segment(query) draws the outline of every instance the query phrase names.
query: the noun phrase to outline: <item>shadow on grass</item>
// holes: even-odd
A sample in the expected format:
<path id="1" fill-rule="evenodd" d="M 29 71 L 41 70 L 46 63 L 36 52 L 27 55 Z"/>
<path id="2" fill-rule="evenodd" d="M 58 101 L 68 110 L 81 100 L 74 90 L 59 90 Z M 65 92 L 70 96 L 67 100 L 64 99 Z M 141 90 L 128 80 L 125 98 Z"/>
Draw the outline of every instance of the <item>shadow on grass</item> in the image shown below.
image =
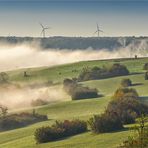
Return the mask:
<path id="1" fill-rule="evenodd" d="M 145 74 L 142 72 L 133 72 L 128 75 L 136 75 Z"/>
<path id="2" fill-rule="evenodd" d="M 87 130 L 87 131 L 75 134 L 68 136 L 57 139 L 54 140 L 41 143 L 40 144 L 48 143 L 61 141 L 64 140 L 66 140 L 75 136 L 76 136 L 89 132 L 89 130 Z"/>
<path id="3" fill-rule="evenodd" d="M 136 83 L 132 84 L 132 86 L 136 86 L 143 85 L 143 83 Z"/>
<path id="4" fill-rule="evenodd" d="M 99 99 L 105 96 L 102 94 L 98 94 L 98 96 L 97 97 L 93 97 L 87 98 L 88 97 L 84 98 L 74 99 L 71 100 L 74 101 L 87 100 L 95 99 Z"/>
<path id="5" fill-rule="evenodd" d="M 2 128 L 1 126 L 0 131 L 0 132 L 11 131 L 9 130 L 14 130 L 27 127 L 35 124 L 43 122 L 55 120 L 53 119 L 50 119 L 46 120 L 41 120 L 33 122 L 27 123 L 23 123 L 25 124 L 21 123 L 23 124 L 18 126 L 12 127 L 9 126 L 8 128 Z M 13 126 L 13 125 L 12 124 L 12 126 Z"/>
<path id="6" fill-rule="evenodd" d="M 138 97 L 143 101 L 147 101 L 148 103 L 148 96 L 141 96 L 143 97 Z"/>

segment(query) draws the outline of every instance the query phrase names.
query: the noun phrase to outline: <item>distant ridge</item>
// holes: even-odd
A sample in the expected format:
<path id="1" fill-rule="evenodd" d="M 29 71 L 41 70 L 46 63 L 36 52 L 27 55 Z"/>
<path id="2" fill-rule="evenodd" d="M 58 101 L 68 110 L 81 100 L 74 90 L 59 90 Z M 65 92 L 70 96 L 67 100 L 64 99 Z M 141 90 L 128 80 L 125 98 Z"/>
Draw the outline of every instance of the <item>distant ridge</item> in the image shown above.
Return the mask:
<path id="1" fill-rule="evenodd" d="M 79 49 L 83 50 L 88 49 L 99 50 L 104 49 L 111 50 L 115 50 L 121 48 L 125 48 L 130 46 L 132 48 L 148 50 L 148 37 L 106 37 L 71 37 L 57 36 L 45 38 L 37 37 L 15 37 L 12 36 L 8 37 L 0 37 L 0 44 L 16 45 L 19 44 L 29 44 L 32 46 L 39 46 L 43 49 L 65 49 L 74 50 Z"/>

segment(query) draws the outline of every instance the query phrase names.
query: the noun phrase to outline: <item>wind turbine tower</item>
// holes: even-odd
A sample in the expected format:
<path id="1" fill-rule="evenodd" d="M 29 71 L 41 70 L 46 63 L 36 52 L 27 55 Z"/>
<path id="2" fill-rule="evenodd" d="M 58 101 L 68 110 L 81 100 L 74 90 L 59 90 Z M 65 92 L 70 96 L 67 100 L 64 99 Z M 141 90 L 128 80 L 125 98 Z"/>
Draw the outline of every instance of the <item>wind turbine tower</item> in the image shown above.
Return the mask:
<path id="1" fill-rule="evenodd" d="M 51 28 L 49 27 L 45 27 L 40 23 L 39 23 L 42 29 L 41 34 L 41 36 L 42 34 L 44 39 L 45 37 L 45 31 Z"/>
<path id="2" fill-rule="evenodd" d="M 99 38 L 100 36 L 100 32 L 104 33 L 102 32 L 104 31 L 100 30 L 99 24 L 98 26 L 98 22 L 96 25 L 97 25 L 97 29 L 94 34 L 96 34 L 97 32 L 98 36 Z"/>

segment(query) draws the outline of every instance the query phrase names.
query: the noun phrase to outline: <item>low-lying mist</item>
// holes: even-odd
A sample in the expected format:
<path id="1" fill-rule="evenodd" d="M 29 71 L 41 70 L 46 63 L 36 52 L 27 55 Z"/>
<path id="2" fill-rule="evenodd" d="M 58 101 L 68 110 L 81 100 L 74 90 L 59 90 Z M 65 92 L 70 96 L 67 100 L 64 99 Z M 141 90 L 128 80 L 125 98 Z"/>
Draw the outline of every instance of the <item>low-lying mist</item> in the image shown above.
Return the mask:
<path id="1" fill-rule="evenodd" d="M 106 59 L 117 58 L 122 58 L 133 57 L 136 53 L 139 57 L 148 56 L 148 43 L 143 41 L 139 43 L 138 44 L 132 43 L 129 45 L 125 47 L 119 49 L 115 49 L 111 51 L 107 50 L 109 49 L 95 50 L 91 49 L 91 46 L 89 49 L 81 50 L 70 50 L 64 49 L 66 50 L 48 49 L 44 50 L 40 48 L 41 47 L 37 45 L 33 46 L 27 44 L 17 45 L 16 46 L 0 45 L 0 71 L 4 71 L 16 69 L 20 68 L 35 67 L 46 66 L 50 66 L 74 62 L 92 60 Z"/>
<path id="2" fill-rule="evenodd" d="M 115 49 L 111 51 L 107 49 L 98 50 L 94 50 L 90 48 L 86 50 L 70 50 L 66 49 L 64 50 L 50 49 L 44 50 L 40 48 L 41 47 L 36 44 L 35 46 L 30 46 L 27 44 L 18 45 L 14 46 L 9 46 L 4 44 L 0 46 L 0 71 L 6 71 L 21 68 L 35 67 L 46 66 L 51 66 L 68 63 L 91 60 L 107 59 L 116 58 L 123 58 L 134 57 L 135 54 L 139 57 L 143 57 L 148 56 L 148 46 L 147 42 L 142 41 L 144 42 L 136 43 L 138 44 L 132 43 L 125 47 L 123 45 L 123 47 L 119 49 Z M 6 106 L 10 109 L 15 109 L 23 107 L 30 107 L 30 104 L 32 100 L 41 99 L 49 101 L 55 101 L 64 100 L 68 97 L 60 86 L 56 88 L 54 87 L 31 88 L 27 87 L 18 87 L 14 85 L 9 85 L 4 87 L 0 85 L 0 104 Z"/>
<path id="3" fill-rule="evenodd" d="M 22 108 L 31 107 L 31 102 L 35 100 L 40 99 L 49 102 L 64 101 L 69 99 L 69 97 L 63 90 L 62 86 L 57 86 L 45 87 L 37 88 L 23 87 L 11 84 L 11 85 L 0 86 L 0 104 L 7 107 L 11 110 L 12 109 L 18 109 Z"/>

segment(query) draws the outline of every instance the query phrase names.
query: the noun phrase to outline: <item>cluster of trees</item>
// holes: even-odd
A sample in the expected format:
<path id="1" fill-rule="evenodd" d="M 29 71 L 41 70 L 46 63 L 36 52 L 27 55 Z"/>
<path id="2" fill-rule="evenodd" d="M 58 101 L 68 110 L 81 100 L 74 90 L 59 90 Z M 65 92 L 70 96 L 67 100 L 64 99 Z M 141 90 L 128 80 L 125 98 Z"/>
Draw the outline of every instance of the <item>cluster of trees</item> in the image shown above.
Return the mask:
<path id="1" fill-rule="evenodd" d="M 89 124 L 91 129 L 93 133 L 102 133 L 114 131 L 119 130 L 123 128 L 123 125 L 120 119 L 116 113 L 117 112 L 107 112 L 106 110 L 106 112 L 100 115 L 95 115 L 91 118 L 89 119 L 88 124 Z"/>
<path id="2" fill-rule="evenodd" d="M 87 123 L 83 121 L 79 120 L 75 120 L 69 121 L 70 120 L 66 120 L 62 122 L 61 121 L 57 121 L 51 126 L 43 127 L 36 129 L 35 134 L 34 132 L 36 142 L 39 143 L 43 143 L 47 142 L 52 141 L 66 137 L 74 135 L 87 131 Z"/>
<path id="3" fill-rule="evenodd" d="M 0 43 L 12 44 L 20 44 L 25 43 L 32 44 L 35 42 L 41 43 L 40 44 L 40 46 L 45 49 L 74 49 L 72 50 L 79 49 L 87 49 L 91 47 L 94 49 L 107 49 L 111 50 L 117 48 L 119 48 L 124 45 L 123 44 L 120 40 L 121 40 L 121 37 L 100 37 L 102 38 L 94 37 L 66 37 L 56 36 L 58 37 L 42 38 L 22 37 L 0 37 Z M 126 45 L 130 44 L 134 38 L 132 37 L 126 37 Z"/>
<path id="4" fill-rule="evenodd" d="M 147 123 L 148 121 L 148 117 L 146 117 L 142 115 L 141 117 L 136 120 L 137 125 L 131 129 L 136 133 L 134 136 L 127 137 L 129 138 L 125 141 L 123 141 L 123 143 L 119 146 L 117 147 L 120 148 L 147 148 L 148 146 L 148 127 Z"/>
<path id="5" fill-rule="evenodd" d="M 121 84 L 122 87 L 127 87 L 132 86 L 132 81 L 129 79 L 122 79 Z"/>
<path id="6" fill-rule="evenodd" d="M 84 68 L 78 77 L 78 81 L 85 81 L 90 80 L 101 79 L 113 77 L 117 76 L 121 76 L 128 75 L 129 73 L 128 68 L 127 70 L 126 66 L 118 64 L 113 64 L 112 66 L 108 68 L 108 67 L 103 66 L 102 68 L 96 67 L 90 68 L 92 69 L 86 68 Z"/>
<path id="7" fill-rule="evenodd" d="M 99 96 L 98 94 L 98 90 L 96 89 L 92 89 L 88 87 L 86 87 L 79 85 L 75 79 L 74 80 L 70 79 L 65 79 L 63 82 L 64 90 L 71 96 L 72 100 L 84 99 L 91 98 L 95 98 Z"/>
<path id="8" fill-rule="evenodd" d="M 136 90 L 132 88 L 118 88 L 115 92 L 112 97 L 114 101 L 115 100 L 121 100 L 125 98 L 134 98 L 138 100 L 139 96 Z"/>
<path id="9" fill-rule="evenodd" d="M 34 123 L 47 120 L 48 119 L 46 115 L 42 115 L 35 113 L 35 111 L 32 112 L 34 113 L 25 113 L 25 112 L 17 114 L 7 114 L 7 112 L 5 108 L 4 108 L 2 113 L 0 117 L 0 131 L 10 130 L 13 129 L 23 127 L 28 125 Z"/>
<path id="10" fill-rule="evenodd" d="M 110 101 L 104 113 L 103 114 L 92 117 L 89 121 L 90 126 L 92 131 L 96 133 L 100 133 L 113 131 L 118 130 L 123 128 L 123 124 L 125 124 L 134 123 L 136 118 L 140 116 L 142 114 L 148 114 L 148 105 L 145 104 L 140 101 L 137 93 L 136 90 L 127 88 L 119 88 L 115 93 L 112 98 L 112 101 Z"/>
<path id="11" fill-rule="evenodd" d="M 116 112 L 120 118 L 123 124 L 125 124 L 134 123 L 136 118 L 138 117 L 142 114 L 148 114 L 148 105 L 143 103 L 140 101 L 139 96 L 136 90 L 131 88 L 119 88 L 114 94 L 112 98 L 112 100 L 108 105 L 106 110 L 109 112 Z"/>

